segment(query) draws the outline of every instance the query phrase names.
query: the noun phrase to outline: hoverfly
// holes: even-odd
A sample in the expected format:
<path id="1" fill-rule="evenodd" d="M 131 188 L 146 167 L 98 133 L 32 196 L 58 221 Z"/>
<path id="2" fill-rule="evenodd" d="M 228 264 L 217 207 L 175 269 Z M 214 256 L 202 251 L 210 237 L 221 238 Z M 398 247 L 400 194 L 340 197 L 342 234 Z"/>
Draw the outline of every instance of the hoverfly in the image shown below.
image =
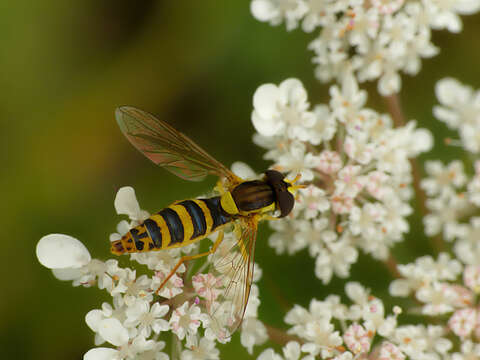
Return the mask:
<path id="1" fill-rule="evenodd" d="M 182 257 L 157 290 L 157 295 L 183 262 L 195 259 L 215 253 L 224 238 L 224 227 L 233 223 L 236 243 L 229 252 L 230 257 L 221 258 L 214 266 L 226 282 L 222 302 L 213 302 L 207 305 L 211 316 L 216 320 L 222 317 L 222 331 L 228 337 L 238 328 L 243 318 L 249 295 L 253 277 L 254 253 L 258 222 L 264 219 L 275 219 L 287 216 L 294 207 L 296 189 L 304 187 L 295 183 L 301 176 L 290 181 L 281 173 L 275 170 L 266 170 L 263 179 L 246 181 L 237 176 L 222 164 L 213 158 L 189 138 L 166 123 L 148 113 L 133 107 L 125 106 L 116 109 L 116 119 L 122 132 L 131 143 L 150 160 L 185 180 L 202 181 L 209 173 L 220 177 L 217 186 L 218 196 L 178 201 L 151 216 L 139 225 L 131 229 L 120 239 L 111 243 L 111 252 L 117 256 L 126 253 L 155 251 L 185 246 L 218 232 L 218 236 L 211 249 L 206 252 Z M 271 215 L 276 211 L 280 211 L 278 218 Z"/>

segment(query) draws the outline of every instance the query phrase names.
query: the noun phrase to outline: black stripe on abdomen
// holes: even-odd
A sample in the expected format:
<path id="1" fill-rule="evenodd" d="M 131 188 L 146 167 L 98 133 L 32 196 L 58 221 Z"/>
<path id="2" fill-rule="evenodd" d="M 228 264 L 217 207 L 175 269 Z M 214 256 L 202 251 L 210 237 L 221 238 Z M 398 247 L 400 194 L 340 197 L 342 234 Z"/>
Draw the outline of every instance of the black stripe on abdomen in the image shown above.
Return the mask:
<path id="1" fill-rule="evenodd" d="M 220 196 L 207 199 L 198 199 L 205 203 L 209 210 L 213 221 L 212 227 L 210 231 L 214 231 L 217 227 L 225 224 L 231 221 L 231 217 L 222 210 L 220 202 Z"/>
<path id="2" fill-rule="evenodd" d="M 169 230 L 171 238 L 170 245 L 183 242 L 184 238 L 184 230 L 183 225 L 179 216 L 173 209 L 167 208 L 162 210 L 157 213 L 163 217 Z"/>
<path id="3" fill-rule="evenodd" d="M 150 219 L 145 219 L 144 224 L 152 240 L 155 247 L 155 248 L 160 249 L 162 246 L 162 239 L 161 230 L 158 225 L 154 220 Z"/>
<path id="4" fill-rule="evenodd" d="M 190 239 L 194 239 L 206 233 L 206 223 L 205 216 L 202 210 L 198 204 L 191 200 L 186 200 L 177 204 L 183 206 L 191 217 L 193 227 L 194 231 Z"/>

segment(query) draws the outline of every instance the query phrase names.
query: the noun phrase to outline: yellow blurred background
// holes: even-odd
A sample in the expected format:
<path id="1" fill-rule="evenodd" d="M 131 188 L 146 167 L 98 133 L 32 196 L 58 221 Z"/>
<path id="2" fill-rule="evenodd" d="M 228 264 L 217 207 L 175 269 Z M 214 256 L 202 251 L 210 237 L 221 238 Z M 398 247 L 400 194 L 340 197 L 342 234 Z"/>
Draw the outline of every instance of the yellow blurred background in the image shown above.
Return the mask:
<path id="1" fill-rule="evenodd" d="M 108 237 L 120 219 L 115 213 L 113 202 L 117 189 L 125 185 L 133 186 L 142 207 L 150 212 L 157 211 L 174 200 L 193 197 L 211 188 L 215 179 L 199 183 L 188 183 L 153 165 L 130 145 L 120 132 L 114 119 L 114 109 L 126 103 L 152 112 L 193 138 L 210 153 L 228 165 L 237 160 L 246 162 L 261 173 L 269 164 L 261 158 L 263 151 L 252 143 L 253 127 L 250 120 L 253 93 L 258 86 L 267 82 L 277 83 L 289 77 L 299 77 L 308 89 L 311 103 L 327 102 L 328 87 L 313 79 L 312 54 L 306 48 L 313 36 L 298 31 L 286 32 L 284 26 L 274 27 L 256 21 L 250 14 L 248 1 L 92 1 L 3 1 L 0 7 L 0 169 L 2 231 L 0 268 L 3 287 L 0 298 L 0 358 L 5 359 L 79 359 L 93 346 L 93 334 L 84 322 L 85 313 L 111 299 L 97 288 L 73 288 L 70 283 L 56 280 L 48 269 L 42 268 L 35 256 L 35 245 L 42 236 L 53 232 L 69 234 L 83 241 L 96 259 L 110 258 Z M 433 88 L 435 81 L 446 76 L 454 76 L 476 88 L 480 87 L 480 49 L 478 45 L 480 19 L 478 15 L 463 19 L 465 27 L 463 34 L 435 33 L 434 42 L 441 47 L 441 55 L 423 62 L 422 74 L 414 78 L 403 77 L 402 101 L 408 118 L 416 118 L 421 125 L 435 130 L 438 143 L 431 157 L 452 158 L 460 153 L 442 154 L 441 138 L 450 134 L 442 124 L 432 120 L 431 109 L 435 102 Z M 341 291 L 345 281 L 335 280 L 326 288 L 313 274 L 314 262 L 305 251 L 292 257 L 276 255 L 267 244 L 268 226 L 263 225 L 260 230 L 256 259 L 262 269 L 260 319 L 280 328 L 286 310 L 295 302 L 304 306 L 314 297 L 320 299 L 334 291 Z M 362 281 L 378 295 L 385 295 L 390 278 L 383 265 L 363 256 L 353 270 L 353 279 Z M 407 260 L 431 250 L 423 238 L 420 220 L 414 218 L 410 237 L 396 249 L 399 258 Z M 241 359 L 249 356 L 236 335 L 231 344 L 220 346 L 223 359 Z M 371 106 L 384 113 L 385 105 L 376 93 L 374 84 L 368 84 Z"/>

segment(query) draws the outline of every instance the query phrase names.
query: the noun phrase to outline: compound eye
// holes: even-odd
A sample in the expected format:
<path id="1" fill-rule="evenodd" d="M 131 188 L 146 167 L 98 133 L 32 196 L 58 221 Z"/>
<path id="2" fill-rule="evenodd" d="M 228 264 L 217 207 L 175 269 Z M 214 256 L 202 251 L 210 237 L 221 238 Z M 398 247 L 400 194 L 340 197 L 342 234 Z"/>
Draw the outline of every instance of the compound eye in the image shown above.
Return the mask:
<path id="1" fill-rule="evenodd" d="M 292 210 L 294 206 L 295 199 L 293 195 L 288 191 L 280 191 L 276 193 L 277 197 L 277 200 L 279 208 L 281 213 L 279 217 L 281 218 L 287 216 Z"/>

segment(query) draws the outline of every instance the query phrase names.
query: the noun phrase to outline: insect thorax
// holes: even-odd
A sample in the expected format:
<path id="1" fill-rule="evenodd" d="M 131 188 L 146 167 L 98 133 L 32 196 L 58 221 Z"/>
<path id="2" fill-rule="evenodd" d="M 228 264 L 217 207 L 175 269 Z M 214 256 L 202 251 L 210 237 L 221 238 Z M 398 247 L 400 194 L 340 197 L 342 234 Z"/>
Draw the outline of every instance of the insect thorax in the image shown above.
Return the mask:
<path id="1" fill-rule="evenodd" d="M 275 203 L 275 195 L 271 186 L 262 180 L 253 180 L 244 182 L 236 186 L 231 192 L 232 197 L 240 213 L 241 212 L 259 212 L 267 207 L 270 211 Z"/>

